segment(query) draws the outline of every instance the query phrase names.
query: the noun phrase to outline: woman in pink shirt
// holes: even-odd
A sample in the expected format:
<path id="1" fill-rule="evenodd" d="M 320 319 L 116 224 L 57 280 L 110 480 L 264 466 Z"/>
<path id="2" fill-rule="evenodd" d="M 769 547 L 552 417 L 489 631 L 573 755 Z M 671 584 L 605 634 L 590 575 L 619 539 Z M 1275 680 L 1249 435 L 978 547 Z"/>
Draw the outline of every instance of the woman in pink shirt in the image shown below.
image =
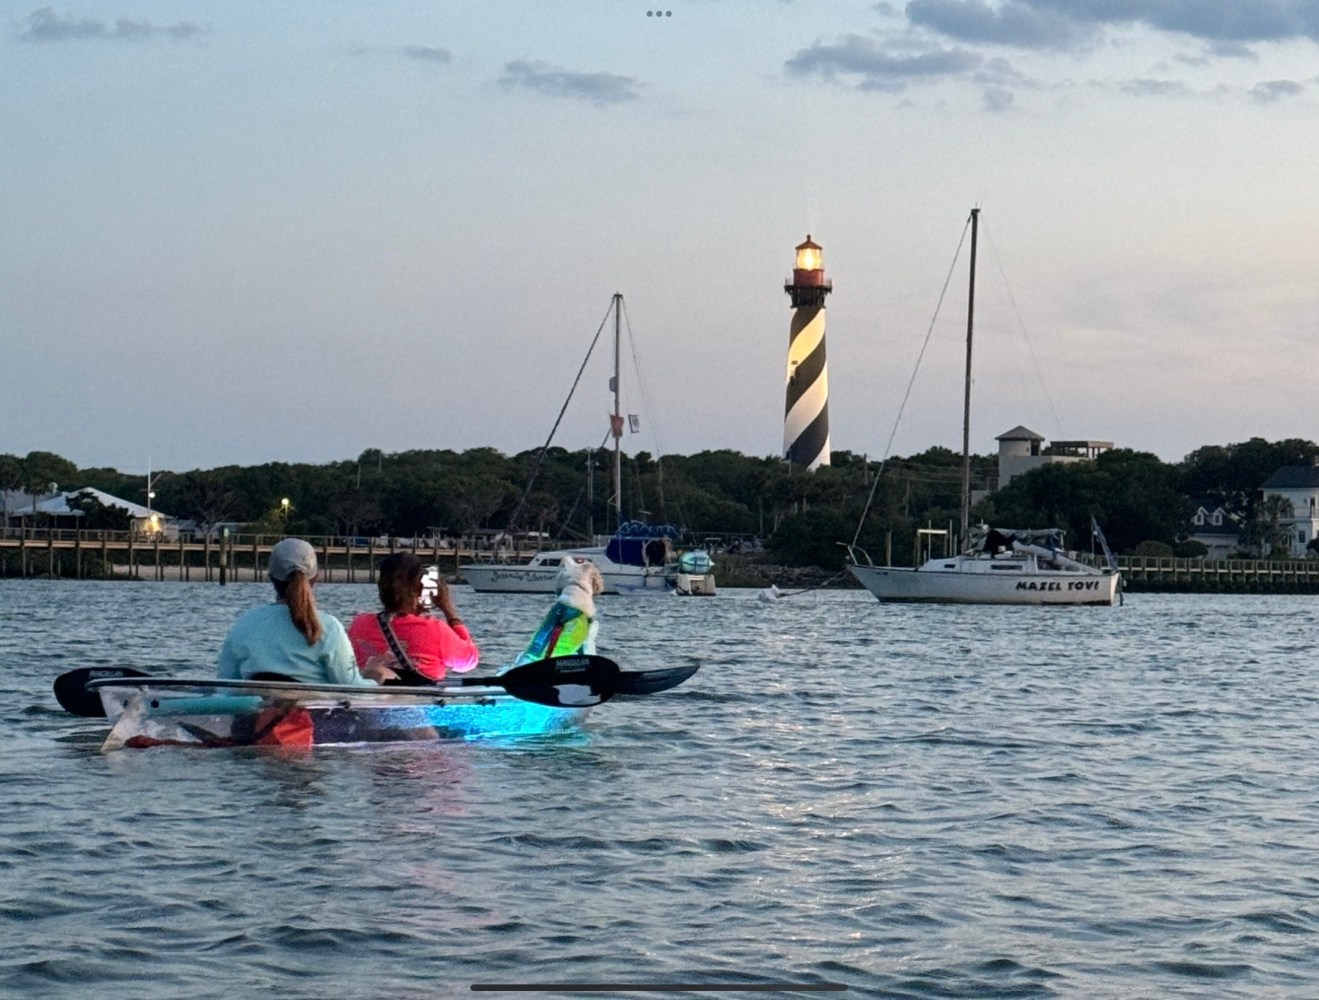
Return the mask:
<path id="1" fill-rule="evenodd" d="M 384 610 L 379 613 L 363 613 L 354 618 L 347 630 L 359 668 L 369 663 L 386 663 L 398 672 L 404 683 L 439 683 L 447 671 L 464 672 L 475 668 L 479 658 L 478 649 L 466 627 L 458 616 L 448 587 L 441 576 L 432 602 L 445 620 L 424 613 L 423 588 L 424 563 L 412 553 L 394 553 L 384 558 L 379 567 L 378 590 Z M 387 631 L 392 632 L 397 649 L 392 647 Z"/>

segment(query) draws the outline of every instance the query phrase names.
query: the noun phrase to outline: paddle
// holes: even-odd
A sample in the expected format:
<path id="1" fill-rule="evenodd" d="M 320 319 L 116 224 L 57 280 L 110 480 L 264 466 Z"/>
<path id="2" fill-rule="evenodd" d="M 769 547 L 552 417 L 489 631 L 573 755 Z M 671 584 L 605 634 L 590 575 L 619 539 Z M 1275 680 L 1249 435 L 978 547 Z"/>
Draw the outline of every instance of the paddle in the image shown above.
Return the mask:
<path id="1" fill-rule="evenodd" d="M 516 698 L 555 707 L 588 707 L 602 703 L 616 694 L 643 695 L 663 691 L 681 684 L 700 668 L 699 662 L 683 667 L 643 671 L 621 671 L 615 662 L 604 657 L 581 655 L 536 661 L 513 668 L 498 676 L 464 677 L 444 682 L 449 686 L 480 686 L 501 687 Z M 69 713 L 84 717 L 106 717 L 98 691 L 86 691 L 87 683 L 94 680 L 137 679 L 152 676 L 134 668 L 112 667 L 93 667 L 73 670 L 59 676 L 54 683 L 55 700 Z M 204 684 L 205 680 L 171 679 L 164 684 Z M 298 686 L 281 684 L 278 687 L 296 691 Z"/>
<path id="2" fill-rule="evenodd" d="M 101 679 L 142 678 L 151 676 L 143 671 L 124 667 L 91 667 L 72 670 L 57 677 L 54 682 L 54 693 L 57 701 L 64 710 L 76 716 L 105 719 L 106 715 L 99 692 L 86 690 L 86 685 L 89 681 Z"/>

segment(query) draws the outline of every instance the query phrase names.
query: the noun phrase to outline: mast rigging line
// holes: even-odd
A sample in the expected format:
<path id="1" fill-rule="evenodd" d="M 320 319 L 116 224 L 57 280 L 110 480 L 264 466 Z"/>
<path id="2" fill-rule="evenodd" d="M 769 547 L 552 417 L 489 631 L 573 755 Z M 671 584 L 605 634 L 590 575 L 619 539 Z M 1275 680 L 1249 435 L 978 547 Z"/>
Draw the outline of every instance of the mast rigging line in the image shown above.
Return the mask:
<path id="1" fill-rule="evenodd" d="M 883 454 L 849 549 L 856 547 L 886 463 L 891 453 L 893 443 L 925 354 L 932 337 L 933 331 L 963 248 L 972 220 L 968 217 L 941 290 L 914 368 L 910 377 Z"/>
<path id="2" fill-rule="evenodd" d="M 571 401 L 573 395 L 580 382 L 587 365 L 609 318 L 615 307 L 612 298 L 610 304 L 594 336 L 563 404 L 545 442 L 539 452 L 522 494 L 508 521 L 507 531 L 511 533 L 516 525 L 517 519 L 525 506 L 533 484 L 553 439 Z"/>
<path id="3" fill-rule="evenodd" d="M 981 223 L 1011 309 L 1024 340 L 1042 392 L 1047 403 L 1060 437 L 1062 433 L 1062 426 L 1032 343 L 1009 283 L 999 254 L 986 221 L 982 219 Z"/>
<path id="4" fill-rule="evenodd" d="M 622 300 L 624 325 L 626 329 L 636 383 L 642 404 L 642 411 L 646 413 L 647 424 L 653 428 L 652 432 L 655 442 L 656 483 L 658 492 L 658 505 L 662 516 L 666 509 L 664 493 L 662 454 L 663 449 L 657 417 L 658 410 L 652 407 L 641 372 L 636 340 L 630 325 L 630 317 L 627 310 L 626 300 Z M 636 477 L 640 487 L 640 474 L 638 470 Z"/>

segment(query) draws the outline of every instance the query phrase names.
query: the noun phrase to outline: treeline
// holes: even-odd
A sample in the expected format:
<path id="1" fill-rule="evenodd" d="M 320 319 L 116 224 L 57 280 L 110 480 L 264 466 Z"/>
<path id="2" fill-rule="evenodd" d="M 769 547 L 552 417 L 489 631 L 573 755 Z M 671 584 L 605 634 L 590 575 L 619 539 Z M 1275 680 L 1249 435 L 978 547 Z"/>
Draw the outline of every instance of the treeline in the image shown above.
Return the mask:
<path id="1" fill-rule="evenodd" d="M 561 540 L 581 540 L 614 527 L 610 505 L 611 451 L 532 450 L 509 457 L 489 447 L 465 450 L 365 451 L 355 459 L 317 465 L 276 463 L 152 474 L 153 508 L 200 525 L 237 521 L 270 532 L 411 537 L 440 533 L 457 536 L 488 529 L 539 531 Z M 916 528 L 957 524 L 961 476 L 960 456 L 947 448 L 934 448 L 916 455 L 877 462 L 846 451 L 832 452 L 832 465 L 810 473 L 790 469 L 777 457 L 755 458 L 727 449 L 661 459 L 643 451 L 623 457 L 623 517 L 674 523 L 696 540 L 709 536 L 761 538 L 771 555 L 784 564 L 840 568 L 853 538 L 879 562 L 890 543 L 895 563 L 910 562 Z M 1298 438 L 1272 443 L 1256 438 L 1240 444 L 1202 447 L 1178 463 L 1165 463 L 1153 454 L 1118 449 L 1089 462 L 1048 465 L 1021 476 L 975 505 L 972 518 L 1007 528 L 1061 527 L 1074 547 L 1087 547 L 1092 516 L 1098 520 L 1115 552 L 1130 553 L 1163 546 L 1182 556 L 1199 554 L 1187 539 L 1196 505 L 1221 506 L 1243 528 L 1243 543 L 1259 552 L 1286 545 L 1282 520 L 1289 512 L 1261 498 L 1260 485 L 1281 466 L 1308 464 L 1319 454 L 1319 445 Z M 147 480 L 106 468 L 83 468 L 47 451 L 24 456 L 0 455 L 0 488 L 39 491 L 56 482 L 62 490 L 90 487 L 145 505 Z M 997 455 L 972 460 L 972 490 L 988 489 L 997 477 Z M 122 518 L 121 513 L 87 508 L 98 520 Z"/>

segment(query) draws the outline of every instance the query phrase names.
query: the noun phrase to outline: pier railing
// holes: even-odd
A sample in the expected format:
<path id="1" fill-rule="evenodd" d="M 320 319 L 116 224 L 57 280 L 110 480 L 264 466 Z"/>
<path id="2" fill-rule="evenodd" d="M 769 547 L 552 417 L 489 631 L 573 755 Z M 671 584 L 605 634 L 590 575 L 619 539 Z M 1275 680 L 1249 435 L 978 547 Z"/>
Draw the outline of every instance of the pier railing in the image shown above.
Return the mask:
<path id="1" fill-rule="evenodd" d="M 1233 559 L 1212 561 L 1202 559 L 1140 556 L 1119 556 L 1118 562 L 1123 578 L 1123 586 L 1129 592 L 1311 593 L 1319 593 L 1319 560 L 1299 560 Z"/>
<path id="2" fill-rule="evenodd" d="M 197 537 L 104 530 L 19 528 L 0 528 L 0 576 L 90 578 L 174 579 L 224 582 L 265 579 L 270 550 L 284 535 L 239 533 Z M 317 550 L 323 582 L 374 582 L 379 559 L 393 552 L 408 551 L 455 574 L 462 563 L 476 561 L 525 562 L 553 541 L 532 542 L 519 539 L 499 541 L 487 537 L 427 538 L 301 535 Z"/>

